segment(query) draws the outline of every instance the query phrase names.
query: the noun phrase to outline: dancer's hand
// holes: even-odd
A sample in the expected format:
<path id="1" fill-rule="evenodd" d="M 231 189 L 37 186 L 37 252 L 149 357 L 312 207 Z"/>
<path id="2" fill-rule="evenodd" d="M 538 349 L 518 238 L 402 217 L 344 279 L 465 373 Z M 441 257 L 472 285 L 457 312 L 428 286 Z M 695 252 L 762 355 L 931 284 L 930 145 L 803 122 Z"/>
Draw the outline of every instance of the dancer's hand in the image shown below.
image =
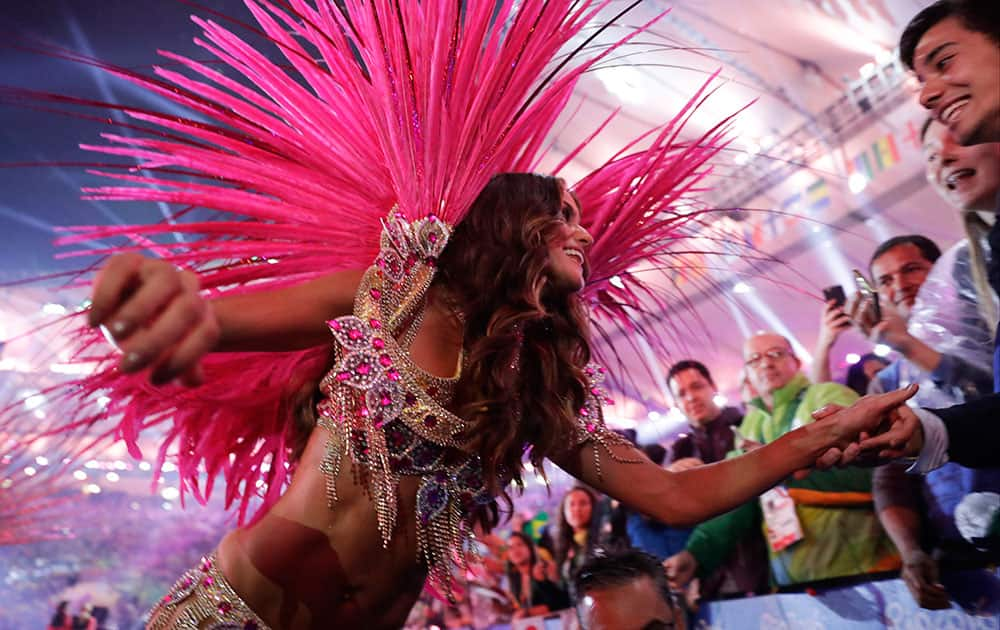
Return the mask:
<path id="1" fill-rule="evenodd" d="M 818 458 L 814 467 L 818 469 L 826 469 L 833 466 L 860 465 L 878 465 L 887 461 L 886 456 L 891 453 L 875 453 L 879 449 L 896 449 L 912 435 L 910 416 L 916 419 L 912 411 L 905 406 L 905 402 L 917 392 L 917 385 L 911 385 L 902 389 L 882 394 L 865 396 L 850 406 L 828 405 L 814 412 L 812 416 L 816 422 L 829 424 L 834 434 L 833 445 Z M 799 471 L 796 475 L 799 479 L 809 471 Z M 870 442 L 872 434 L 880 438 L 874 443 Z M 903 427 L 896 425 L 905 420 Z"/>
<path id="2" fill-rule="evenodd" d="M 134 253 L 113 256 L 98 275 L 94 287 L 88 321 L 91 326 L 101 326 L 107 336 L 123 353 L 119 366 L 122 372 L 133 373 L 151 367 L 150 379 L 153 384 L 164 384 L 178 377 L 187 385 L 198 385 L 204 378 L 198 361 L 217 344 L 221 331 L 212 309 L 200 295 L 198 279 L 193 272 L 179 270 L 166 261 L 146 258 Z"/>

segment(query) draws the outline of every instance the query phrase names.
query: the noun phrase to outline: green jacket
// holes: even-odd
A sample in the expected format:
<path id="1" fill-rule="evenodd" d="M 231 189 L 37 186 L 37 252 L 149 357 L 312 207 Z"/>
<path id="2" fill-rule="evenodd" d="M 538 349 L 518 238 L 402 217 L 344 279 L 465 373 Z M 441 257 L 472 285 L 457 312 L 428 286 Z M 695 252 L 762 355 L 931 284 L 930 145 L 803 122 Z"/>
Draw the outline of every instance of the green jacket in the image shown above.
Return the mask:
<path id="1" fill-rule="evenodd" d="M 787 479 L 784 484 L 795 500 L 797 512 L 804 538 L 778 553 L 770 552 L 772 582 L 780 586 L 850 575 L 891 570 L 899 566 L 898 554 L 879 523 L 871 502 L 871 474 L 868 469 L 852 468 L 815 471 L 802 480 Z M 800 373 L 788 384 L 775 392 L 773 409 L 768 411 L 760 398 L 753 402 L 740 427 L 741 433 L 749 439 L 763 443 L 771 442 L 787 432 L 812 421 L 811 412 L 827 404 L 851 405 L 858 397 L 855 392 L 837 383 L 812 384 Z M 699 576 L 708 575 L 723 563 L 741 537 L 756 526 L 764 531 L 759 501 L 755 500 L 699 525 L 690 536 L 686 548 L 698 560 Z"/>

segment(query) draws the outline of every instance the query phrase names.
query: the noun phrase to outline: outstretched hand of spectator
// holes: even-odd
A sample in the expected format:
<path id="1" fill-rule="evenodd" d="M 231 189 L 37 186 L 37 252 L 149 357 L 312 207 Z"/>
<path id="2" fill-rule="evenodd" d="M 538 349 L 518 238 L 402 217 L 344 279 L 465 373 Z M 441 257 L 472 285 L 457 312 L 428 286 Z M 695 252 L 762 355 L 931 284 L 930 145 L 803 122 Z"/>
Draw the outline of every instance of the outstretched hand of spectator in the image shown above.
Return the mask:
<path id="1" fill-rule="evenodd" d="M 698 564 L 696 558 L 689 552 L 684 550 L 668 558 L 662 563 L 670 586 L 675 589 L 682 589 L 694 578 Z"/>
<path id="2" fill-rule="evenodd" d="M 862 452 L 874 454 L 881 463 L 902 457 L 914 457 L 918 456 L 923 447 L 923 431 L 919 418 L 913 410 L 908 407 L 904 406 L 896 410 L 890 415 L 891 425 L 885 430 L 871 436 L 866 435 L 862 436 L 859 446 Z"/>
<path id="3" fill-rule="evenodd" d="M 844 436 L 840 442 L 827 450 L 817 460 L 813 468 L 823 470 L 835 466 L 858 465 L 876 466 L 905 454 L 899 444 L 908 444 L 914 430 L 913 423 L 920 424 L 915 415 L 904 403 L 919 390 L 914 383 L 905 388 L 882 394 L 865 396 L 850 406 L 828 405 L 813 412 L 812 417 L 817 422 L 836 423 L 838 432 Z M 809 470 L 796 471 L 794 477 L 801 479 L 808 474 Z"/>
<path id="4" fill-rule="evenodd" d="M 901 577 L 914 599 L 921 607 L 929 609 L 946 609 L 950 607 L 949 594 L 939 580 L 939 570 L 937 561 L 923 551 L 919 549 L 904 555 Z"/>

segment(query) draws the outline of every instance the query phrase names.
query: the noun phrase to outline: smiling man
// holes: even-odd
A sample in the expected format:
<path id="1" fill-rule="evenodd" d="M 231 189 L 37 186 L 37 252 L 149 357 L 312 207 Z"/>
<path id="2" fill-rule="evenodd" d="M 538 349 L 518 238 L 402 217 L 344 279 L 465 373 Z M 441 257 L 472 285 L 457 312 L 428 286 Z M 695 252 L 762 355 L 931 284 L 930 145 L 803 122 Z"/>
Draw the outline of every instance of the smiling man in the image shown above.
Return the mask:
<path id="1" fill-rule="evenodd" d="M 963 146 L 1000 142 L 1000 3 L 980 0 L 939 0 L 918 13 L 909 23 L 900 38 L 900 58 L 913 71 L 921 85 L 919 100 L 937 122 L 946 127 L 952 140 Z M 865 449 L 891 448 L 883 452 L 886 457 L 895 452 L 918 456 L 913 469 L 920 472 L 934 470 L 950 459 L 971 467 L 1000 465 L 995 445 L 1000 436 L 1000 424 L 986 421 L 1000 416 L 1000 395 L 994 394 L 969 403 L 938 410 L 916 409 L 920 422 L 895 423 L 894 430 L 863 442 Z M 1000 293 L 1000 222 L 995 222 L 987 237 L 992 252 L 988 272 L 989 283 L 995 293 Z M 1000 390 L 1000 336 L 996 334 L 994 344 L 994 392 Z M 959 179 L 955 173 L 945 183 L 958 189 Z M 999 194 L 994 204 L 994 211 L 1000 211 Z M 840 463 L 850 462 L 851 458 L 846 456 Z M 902 441 L 906 446 L 896 451 Z"/>
<path id="2" fill-rule="evenodd" d="M 959 144 L 968 145 L 1000 141 L 1000 3 L 983 0 L 941 0 L 918 13 L 905 29 L 900 42 L 900 54 L 903 62 L 914 71 L 922 86 L 919 96 L 920 104 L 930 111 L 933 117 L 948 128 Z"/>

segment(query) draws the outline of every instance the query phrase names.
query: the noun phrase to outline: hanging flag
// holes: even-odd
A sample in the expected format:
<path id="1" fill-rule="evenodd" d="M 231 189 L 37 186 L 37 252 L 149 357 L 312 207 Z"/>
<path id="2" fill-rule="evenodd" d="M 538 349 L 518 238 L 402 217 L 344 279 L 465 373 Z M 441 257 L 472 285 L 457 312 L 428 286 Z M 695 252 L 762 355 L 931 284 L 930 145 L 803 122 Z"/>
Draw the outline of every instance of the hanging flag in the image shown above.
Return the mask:
<path id="1" fill-rule="evenodd" d="M 806 191 L 806 197 L 807 209 L 810 214 L 820 213 L 825 211 L 831 206 L 831 201 L 829 188 L 825 179 L 821 178 L 809 185 Z"/>
<path id="2" fill-rule="evenodd" d="M 874 174 L 870 157 L 867 151 L 864 151 L 855 157 L 849 167 L 849 172 L 861 172 L 870 181 L 873 177 Z"/>
<path id="3" fill-rule="evenodd" d="M 890 133 L 876 141 L 872 146 L 872 151 L 876 165 L 880 172 L 885 170 L 896 164 L 899 160 L 899 155 L 893 135 Z"/>

